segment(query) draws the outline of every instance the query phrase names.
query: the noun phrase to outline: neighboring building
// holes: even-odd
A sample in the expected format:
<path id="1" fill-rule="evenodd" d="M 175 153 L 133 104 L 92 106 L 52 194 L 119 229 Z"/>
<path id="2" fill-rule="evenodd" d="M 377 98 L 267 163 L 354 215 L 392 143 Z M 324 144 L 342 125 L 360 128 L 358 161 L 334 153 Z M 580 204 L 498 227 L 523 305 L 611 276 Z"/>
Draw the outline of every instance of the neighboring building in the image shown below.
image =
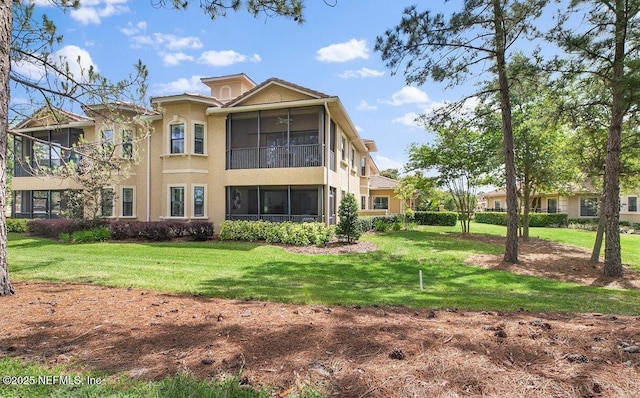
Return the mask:
<path id="1" fill-rule="evenodd" d="M 376 174 L 369 178 L 368 184 L 369 197 L 361 197 L 360 207 L 362 215 L 372 216 L 398 214 L 402 214 L 405 210 L 405 206 L 400 199 L 396 198 L 394 190 L 398 184 L 397 180 Z M 409 205 L 414 208 L 413 202 Z"/>
<path id="2" fill-rule="evenodd" d="M 141 160 L 119 186 L 112 188 L 117 198 L 103 216 L 119 220 L 210 220 L 217 226 L 223 220 L 317 221 L 334 225 L 339 201 L 348 192 L 361 199 L 364 210 L 400 211 L 393 199 L 391 181 L 381 185 L 382 177 L 372 177 L 379 172 L 370 155 L 376 149 L 375 142 L 360 137 L 338 97 L 328 95 L 274 78 L 257 85 L 244 74 L 201 79 L 211 90 L 210 96 L 189 93 L 151 98 L 152 110 L 142 110 L 118 103 L 119 112 L 143 114 L 152 124 L 152 133 L 142 141 L 128 142 L 136 133 L 132 125 L 119 125 L 100 115 L 101 107 L 86 107 L 84 116 L 61 111 L 53 117 L 38 112 L 10 131 L 16 136 L 15 156 L 23 161 L 54 166 L 71 156 L 48 142 L 70 148 L 82 135 L 89 141 L 110 141 L 123 144 L 119 156 L 127 157 L 135 149 Z M 57 217 L 64 206 L 60 196 L 64 190 L 80 188 L 71 181 L 33 176 L 16 160 L 13 183 L 12 217 L 45 218 Z M 35 137 L 36 141 L 23 136 Z"/>
<path id="3" fill-rule="evenodd" d="M 582 187 L 570 193 L 561 194 L 557 192 L 541 194 L 532 199 L 533 204 L 530 209 L 531 212 L 556 213 L 567 213 L 569 219 L 588 218 L 597 218 L 599 197 L 591 187 Z M 638 205 L 638 197 L 640 197 L 640 193 L 624 193 L 620 199 L 620 221 L 640 222 L 640 213 Z M 506 192 L 503 189 L 484 193 L 480 201 L 484 206 L 480 211 L 506 211 Z"/>

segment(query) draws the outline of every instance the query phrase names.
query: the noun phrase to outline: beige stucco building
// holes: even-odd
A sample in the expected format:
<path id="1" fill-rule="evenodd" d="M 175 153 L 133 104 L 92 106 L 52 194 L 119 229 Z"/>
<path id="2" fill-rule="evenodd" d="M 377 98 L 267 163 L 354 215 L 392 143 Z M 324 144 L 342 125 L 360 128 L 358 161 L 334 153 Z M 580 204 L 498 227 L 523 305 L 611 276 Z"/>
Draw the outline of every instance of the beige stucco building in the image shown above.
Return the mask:
<path id="1" fill-rule="evenodd" d="M 202 83 L 210 88 L 210 95 L 182 94 L 151 98 L 151 111 L 116 103 L 118 112 L 129 115 L 141 115 L 151 126 L 151 133 L 138 140 L 142 132 L 132 124 L 120 124 L 102 116 L 105 107 L 86 107 L 85 116 L 58 111 L 54 123 L 52 116 L 40 117 L 38 113 L 14 128 L 16 165 L 12 185 L 12 216 L 25 218 L 56 217 L 65 204 L 61 198 L 63 190 L 78 188 L 72 181 L 32 176 L 25 164 L 31 162 L 56 166 L 74 154 L 57 146 L 72 147 L 82 135 L 88 140 L 113 142 L 118 148 L 116 155 L 126 157 L 135 153 L 140 160 L 118 186 L 109 187 L 115 194 L 115 199 L 103 211 L 103 216 L 119 220 L 157 221 L 162 220 L 211 220 L 217 228 L 222 220 L 318 221 L 333 225 L 341 198 L 349 191 L 360 200 L 361 210 L 399 212 L 390 190 L 380 191 L 369 181 L 379 172 L 370 154 L 377 150 L 374 141 L 362 139 L 338 97 L 327 95 L 274 77 L 258 85 L 244 74 L 203 79 Z"/>
<path id="2" fill-rule="evenodd" d="M 541 194 L 532 199 L 531 211 L 535 212 L 554 213 L 567 213 L 569 219 L 590 218 L 596 218 L 597 216 L 599 197 L 594 190 L 583 187 L 581 189 L 577 189 L 569 193 L 560 193 L 556 192 Z M 640 222 L 640 214 L 638 206 L 638 193 L 623 193 L 620 198 L 620 220 L 637 223 Z M 480 201 L 481 205 L 480 211 L 506 211 L 506 192 L 502 189 L 489 192 L 483 194 Z"/>

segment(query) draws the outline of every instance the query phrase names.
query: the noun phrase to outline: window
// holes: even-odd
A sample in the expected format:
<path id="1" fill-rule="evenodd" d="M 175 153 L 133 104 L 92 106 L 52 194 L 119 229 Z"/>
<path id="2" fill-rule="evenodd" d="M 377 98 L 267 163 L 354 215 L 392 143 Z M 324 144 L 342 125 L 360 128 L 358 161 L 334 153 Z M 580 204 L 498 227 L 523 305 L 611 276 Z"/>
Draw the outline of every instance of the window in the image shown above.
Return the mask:
<path id="1" fill-rule="evenodd" d="M 134 188 L 122 188 L 122 217 L 133 217 L 134 215 L 133 211 L 134 205 Z"/>
<path id="2" fill-rule="evenodd" d="M 175 154 L 179 154 L 184 153 L 184 145 L 185 133 L 184 124 L 180 123 L 181 124 L 174 124 L 170 125 L 170 153 Z"/>
<path id="3" fill-rule="evenodd" d="M 132 130 L 123 130 L 122 133 L 122 155 L 124 158 L 131 159 L 133 156 L 133 134 Z"/>
<path id="4" fill-rule="evenodd" d="M 205 138 L 204 124 L 194 124 L 194 153 L 197 154 L 204 154 L 204 136 Z"/>
<path id="5" fill-rule="evenodd" d="M 598 198 L 592 197 L 581 197 L 580 200 L 580 216 L 587 217 L 593 217 L 597 216 L 598 210 Z"/>
<path id="6" fill-rule="evenodd" d="M 497 211 L 501 211 L 501 202 L 499 200 L 495 200 L 497 201 L 494 201 L 494 210 Z"/>
<path id="7" fill-rule="evenodd" d="M 389 198 L 385 196 L 386 197 L 374 197 L 373 200 L 373 208 L 376 209 L 383 209 L 388 210 L 389 206 Z"/>
<path id="8" fill-rule="evenodd" d="M 355 168 L 355 150 L 352 146 L 351 151 L 351 166 L 354 170 Z"/>
<path id="9" fill-rule="evenodd" d="M 558 206 L 557 199 L 553 198 L 549 198 L 548 200 L 547 198 L 547 212 L 550 213 L 556 213 L 558 210 Z"/>
<path id="10" fill-rule="evenodd" d="M 184 209 L 184 187 L 170 187 L 170 217 L 184 217 L 185 212 Z"/>
<path id="11" fill-rule="evenodd" d="M 361 168 L 360 172 L 361 176 L 366 176 L 366 159 L 363 155 L 361 158 Z"/>
<path id="12" fill-rule="evenodd" d="M 638 210 L 637 201 L 637 197 L 635 196 L 629 196 L 628 199 L 628 211 L 631 212 L 637 212 Z"/>
<path id="13" fill-rule="evenodd" d="M 101 137 L 103 148 L 107 149 L 109 148 L 113 148 L 115 140 L 114 131 L 111 129 L 105 129 L 107 130 L 102 130 L 101 135 Z"/>
<path id="14" fill-rule="evenodd" d="M 361 196 L 361 210 L 365 210 L 366 208 L 366 196 Z"/>
<path id="15" fill-rule="evenodd" d="M 341 159 L 342 161 L 346 161 L 346 148 L 347 144 L 346 139 L 343 135 L 341 139 L 341 144 L 340 148 L 341 152 Z"/>
<path id="16" fill-rule="evenodd" d="M 193 191 L 193 217 L 205 217 L 205 186 L 194 186 Z"/>
<path id="17" fill-rule="evenodd" d="M 113 203 L 114 196 L 113 189 L 109 188 L 106 188 L 101 191 L 101 213 L 102 217 L 113 217 L 113 209 L 114 201 Z"/>

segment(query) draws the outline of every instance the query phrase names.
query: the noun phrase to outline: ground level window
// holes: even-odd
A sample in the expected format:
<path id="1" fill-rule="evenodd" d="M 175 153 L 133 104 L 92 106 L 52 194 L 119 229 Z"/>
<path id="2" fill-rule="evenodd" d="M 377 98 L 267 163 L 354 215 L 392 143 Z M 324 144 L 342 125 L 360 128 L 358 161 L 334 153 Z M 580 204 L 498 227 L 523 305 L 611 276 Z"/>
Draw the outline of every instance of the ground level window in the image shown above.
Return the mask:
<path id="1" fill-rule="evenodd" d="M 637 212 L 638 210 L 637 201 L 637 197 L 633 196 L 629 196 L 631 197 L 628 197 L 628 211 L 631 212 Z"/>
<path id="2" fill-rule="evenodd" d="M 133 188 L 122 188 L 122 217 L 133 217 L 133 198 L 134 200 Z"/>
<path id="3" fill-rule="evenodd" d="M 104 188 L 101 193 L 101 213 L 102 217 L 111 217 L 113 216 L 114 194 L 113 189 L 109 188 Z"/>
<path id="4" fill-rule="evenodd" d="M 194 202 L 193 215 L 195 217 L 204 217 L 205 215 L 204 208 L 205 210 L 205 188 L 202 186 L 194 186 L 194 194 L 193 198 Z"/>
<path id="5" fill-rule="evenodd" d="M 184 187 L 170 187 L 170 217 L 184 217 L 185 212 L 184 211 Z"/>
<path id="6" fill-rule="evenodd" d="M 360 204 L 361 210 L 365 210 L 366 208 L 366 196 L 361 196 L 361 206 Z"/>
<path id="7" fill-rule="evenodd" d="M 580 216 L 587 217 L 593 217 L 597 216 L 598 208 L 598 198 L 592 197 L 584 197 L 580 199 Z"/>
<path id="8" fill-rule="evenodd" d="M 387 210 L 389 207 L 389 198 L 387 197 L 374 197 L 373 200 L 373 208 L 376 209 L 383 209 Z"/>

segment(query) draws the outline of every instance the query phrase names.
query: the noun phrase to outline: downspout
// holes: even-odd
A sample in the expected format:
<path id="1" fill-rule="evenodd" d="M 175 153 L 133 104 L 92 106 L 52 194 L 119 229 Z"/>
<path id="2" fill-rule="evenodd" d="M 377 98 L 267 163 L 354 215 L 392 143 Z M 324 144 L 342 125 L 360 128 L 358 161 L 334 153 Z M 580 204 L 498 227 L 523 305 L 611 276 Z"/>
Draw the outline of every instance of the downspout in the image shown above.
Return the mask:
<path id="1" fill-rule="evenodd" d="M 146 221 L 149 222 L 150 220 L 150 168 L 151 170 L 150 163 L 150 133 L 147 136 L 147 144 L 146 175 Z"/>

